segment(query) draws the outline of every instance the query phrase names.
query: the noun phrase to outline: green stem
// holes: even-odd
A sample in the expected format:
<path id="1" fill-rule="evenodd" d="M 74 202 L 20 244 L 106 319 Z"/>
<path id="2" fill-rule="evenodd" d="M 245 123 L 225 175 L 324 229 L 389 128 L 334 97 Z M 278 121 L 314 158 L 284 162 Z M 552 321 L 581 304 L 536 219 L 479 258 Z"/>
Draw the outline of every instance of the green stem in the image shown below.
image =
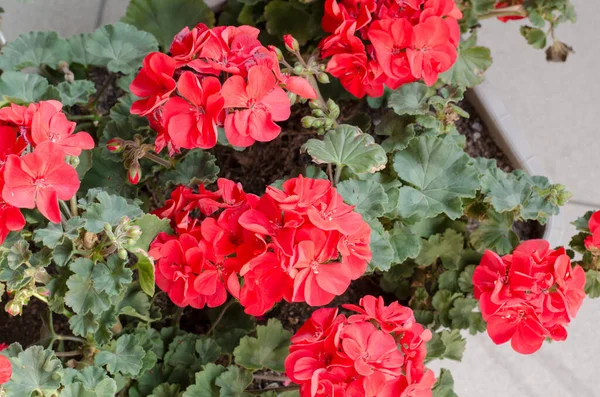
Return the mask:
<path id="1" fill-rule="evenodd" d="M 70 204 L 71 212 L 72 216 L 78 216 L 78 210 L 77 197 L 75 194 L 70 200 Z"/>
<path id="2" fill-rule="evenodd" d="M 102 96 L 109 86 L 112 84 L 116 77 L 116 73 L 111 73 L 111 74 L 105 83 L 98 92 L 96 96 L 91 104 L 90 108 L 95 108 L 99 101 Z"/>
<path id="3" fill-rule="evenodd" d="M 217 318 L 211 327 L 208 331 L 206 335 L 210 336 L 215 329 L 223 318 L 225 314 L 229 307 L 230 307 L 235 303 L 235 299 L 232 299 L 225 305 Z"/>
<path id="4" fill-rule="evenodd" d="M 59 200 L 60 205 L 68 219 L 70 219 L 72 216 L 71 211 L 65 201 L 61 200 Z"/>
<path id="5" fill-rule="evenodd" d="M 289 378 L 284 376 L 266 375 L 254 374 L 253 377 L 256 380 L 261 380 L 273 382 L 281 382 L 283 383 L 288 382 L 291 380 Z"/>
<path id="6" fill-rule="evenodd" d="M 178 307 L 174 317 L 173 325 L 179 328 L 180 323 L 184 310 L 184 308 L 180 307 Z"/>
<path id="7" fill-rule="evenodd" d="M 47 304 L 49 303 L 48 300 L 48 298 L 39 294 L 36 292 L 35 292 L 31 295 L 33 296 L 39 300 Z"/>
<path id="8" fill-rule="evenodd" d="M 336 167 L 334 181 L 333 183 L 335 187 L 336 186 L 339 184 L 341 178 L 342 168 L 343 170 L 343 165 L 337 165 Z"/>
<path id="9" fill-rule="evenodd" d="M 55 352 L 55 356 L 58 357 L 74 357 L 81 356 L 82 354 L 82 352 L 78 351 L 69 351 L 67 352 Z"/>
<path id="10" fill-rule="evenodd" d="M 271 392 L 269 391 L 276 392 L 292 391 L 300 389 L 298 385 L 290 385 L 292 386 L 287 386 L 274 388 L 270 388 L 259 390 L 246 390 L 246 392 L 257 395 L 260 395 L 266 392 Z"/>
<path id="11" fill-rule="evenodd" d="M 85 339 L 77 337 L 72 336 L 60 335 L 54 335 L 55 340 L 62 341 L 70 341 L 86 344 L 87 342 Z"/>
<path id="12" fill-rule="evenodd" d="M 513 16 L 520 17 L 527 17 L 528 13 L 525 8 L 521 5 L 513 5 L 513 6 L 496 9 L 492 10 L 487 14 L 478 17 L 479 20 L 501 17 L 509 17 Z"/>
<path id="13" fill-rule="evenodd" d="M 171 163 L 168 161 L 152 153 L 146 152 L 143 157 L 167 168 L 171 168 Z"/>
<path id="14" fill-rule="evenodd" d="M 68 116 L 68 119 L 71 121 L 99 121 L 99 117 L 96 115 L 91 114 L 87 115 L 72 115 Z"/>

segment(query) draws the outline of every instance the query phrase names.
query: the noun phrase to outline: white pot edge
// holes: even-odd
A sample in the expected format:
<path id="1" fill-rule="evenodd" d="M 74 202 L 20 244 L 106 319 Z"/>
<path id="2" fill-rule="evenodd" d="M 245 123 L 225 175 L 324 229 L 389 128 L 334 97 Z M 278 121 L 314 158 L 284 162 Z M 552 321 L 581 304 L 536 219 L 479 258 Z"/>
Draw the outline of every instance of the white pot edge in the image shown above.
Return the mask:
<path id="1" fill-rule="evenodd" d="M 522 169 L 529 174 L 546 176 L 543 165 L 533 152 L 522 131 L 509 113 L 494 86 L 489 82 L 484 80 L 481 84 L 467 91 L 466 97 L 475 108 L 485 123 L 492 138 L 507 155 L 512 164 L 516 167 Z M 543 238 L 553 246 L 564 244 L 567 224 L 563 214 L 559 213 L 558 215 L 550 216 L 546 224 Z"/>

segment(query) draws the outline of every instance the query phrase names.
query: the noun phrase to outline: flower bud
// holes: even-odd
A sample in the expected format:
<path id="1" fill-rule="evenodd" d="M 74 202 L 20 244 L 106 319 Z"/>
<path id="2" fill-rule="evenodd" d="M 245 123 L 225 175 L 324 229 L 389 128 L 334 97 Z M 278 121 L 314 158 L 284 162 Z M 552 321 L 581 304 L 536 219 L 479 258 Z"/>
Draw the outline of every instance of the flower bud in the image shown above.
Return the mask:
<path id="1" fill-rule="evenodd" d="M 312 128 L 314 123 L 316 119 L 314 117 L 308 116 L 304 116 L 301 121 L 304 128 Z"/>
<path id="2" fill-rule="evenodd" d="M 107 148 L 110 152 L 117 153 L 121 152 L 124 148 L 124 140 L 120 138 L 113 138 L 107 142 Z"/>
<path id="3" fill-rule="evenodd" d="M 66 158 L 66 162 L 74 168 L 77 168 L 80 162 L 80 161 L 79 157 L 75 156 L 67 156 Z"/>
<path id="4" fill-rule="evenodd" d="M 333 129 L 334 123 L 335 122 L 331 119 L 325 119 L 324 122 L 324 127 L 326 131 Z"/>
<path id="5" fill-rule="evenodd" d="M 316 117 L 325 117 L 325 113 L 320 109 L 314 109 L 312 112 L 312 114 Z"/>
<path id="6" fill-rule="evenodd" d="M 309 107 L 312 109 L 319 109 L 320 107 L 319 102 L 316 100 L 311 100 L 309 103 Z"/>
<path id="7" fill-rule="evenodd" d="M 128 254 L 126 249 L 122 248 L 118 250 L 118 255 L 120 259 L 125 260 L 128 258 Z"/>
<path id="8" fill-rule="evenodd" d="M 13 300 L 13 301 L 8 302 L 5 307 L 6 312 L 10 315 L 13 316 L 17 316 L 21 314 L 22 310 L 22 306 L 18 303 Z"/>
<path id="9" fill-rule="evenodd" d="M 140 227 L 136 225 L 130 227 L 126 234 L 127 236 L 128 237 L 134 239 L 139 239 L 140 236 L 141 238 L 142 232 L 142 231 Z"/>
<path id="10" fill-rule="evenodd" d="M 50 295 L 50 291 L 47 287 L 43 287 L 43 286 L 41 287 L 37 287 L 36 291 L 38 295 L 49 297 Z"/>
<path id="11" fill-rule="evenodd" d="M 302 66 L 298 65 L 293 68 L 293 73 L 297 75 L 301 75 L 304 71 L 304 68 Z"/>
<path id="12" fill-rule="evenodd" d="M 130 183 L 135 185 L 139 183 L 141 176 L 141 171 L 139 163 L 136 160 L 131 166 L 128 170 L 128 178 Z"/>
<path id="13" fill-rule="evenodd" d="M 330 82 L 330 80 L 328 74 L 323 72 L 321 72 L 317 74 L 317 79 L 320 83 L 325 84 L 331 83 Z"/>
<path id="14" fill-rule="evenodd" d="M 272 45 L 269 45 L 268 48 L 270 51 L 276 55 L 278 61 L 282 61 L 284 58 L 282 53 L 280 49 Z"/>
<path id="15" fill-rule="evenodd" d="M 285 46 L 287 50 L 294 53 L 299 51 L 299 43 L 292 35 L 288 34 L 283 36 L 283 38 Z"/>
<path id="16" fill-rule="evenodd" d="M 297 95 L 291 92 L 288 92 L 287 95 L 291 105 L 293 105 L 295 104 L 297 99 Z"/>
<path id="17" fill-rule="evenodd" d="M 105 232 L 112 232 L 112 227 L 109 223 L 105 223 L 103 228 Z"/>
<path id="18" fill-rule="evenodd" d="M 321 128 L 323 126 L 323 122 L 324 121 L 316 119 L 318 120 L 315 120 L 312 124 L 313 127 L 316 128 Z"/>

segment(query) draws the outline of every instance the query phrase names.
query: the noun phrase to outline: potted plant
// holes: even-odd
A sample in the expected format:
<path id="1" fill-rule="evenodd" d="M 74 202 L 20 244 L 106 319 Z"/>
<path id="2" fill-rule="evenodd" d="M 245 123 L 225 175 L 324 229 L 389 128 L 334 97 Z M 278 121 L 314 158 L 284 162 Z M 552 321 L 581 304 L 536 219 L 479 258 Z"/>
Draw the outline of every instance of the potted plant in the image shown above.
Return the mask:
<path id="1" fill-rule="evenodd" d="M 541 24 L 549 23 L 552 40 L 557 23 L 574 18 L 571 3 L 547 1 L 504 3 L 444 0 L 376 1 L 230 1 L 216 14 L 201 0 L 132 0 L 122 21 L 66 40 L 51 32 L 30 32 L 7 44 L 0 55 L 1 128 L 3 133 L 0 286 L 7 314 L 29 319 L 31 326 L 6 336 L 0 359 L 1 393 L 7 396 L 334 396 L 453 396 L 453 378 L 447 370 L 435 375 L 425 364 L 436 359 L 460 360 L 467 341 L 460 331 L 487 332 L 496 344 L 510 342 L 517 353 L 532 354 L 548 339 L 562 340 L 585 295 L 585 278 L 595 276 L 590 267 L 574 265 L 564 248 L 552 249 L 536 232 L 570 197 L 564 187 L 515 169 L 502 155 L 487 159 L 473 148 L 463 93 L 482 81 L 491 59 L 489 50 L 475 44 L 479 18 L 529 18 L 533 26 L 521 30 L 533 47 L 547 47 Z M 555 41 L 546 52 L 554 54 L 565 46 Z M 39 324 L 28 313 L 42 314 Z"/>

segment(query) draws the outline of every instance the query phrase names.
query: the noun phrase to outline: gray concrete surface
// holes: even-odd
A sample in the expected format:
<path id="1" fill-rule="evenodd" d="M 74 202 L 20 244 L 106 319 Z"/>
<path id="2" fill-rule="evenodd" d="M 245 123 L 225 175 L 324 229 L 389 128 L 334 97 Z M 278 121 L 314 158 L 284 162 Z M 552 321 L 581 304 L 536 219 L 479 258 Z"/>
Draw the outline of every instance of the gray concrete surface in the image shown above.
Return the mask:
<path id="1" fill-rule="evenodd" d="M 600 2 L 593 0 L 572 0 L 576 5 L 579 17 L 578 23 L 565 25 L 558 30 L 558 37 L 575 48 L 576 53 L 572 55 L 566 64 L 547 64 L 543 52 L 531 49 L 519 34 L 520 21 L 503 24 L 495 20 L 486 21 L 480 35 L 480 42 L 492 49 L 494 64 L 487 74 L 487 80 L 493 85 L 545 168 L 547 175 L 555 182 L 565 184 L 574 194 L 573 201 L 563 210 L 566 232 L 552 244 L 566 244 L 573 229 L 567 224 L 588 210 L 600 208 L 600 148 L 596 117 L 600 108 L 600 81 L 597 75 L 600 63 L 600 47 L 598 37 Z M 444 362 L 434 363 L 434 368 L 445 367 L 451 369 L 456 380 L 456 391 L 460 397 L 600 397 L 596 376 L 600 365 L 600 339 L 597 335 L 600 322 L 600 300 L 585 302 L 578 316 L 569 328 L 569 337 L 566 342 L 548 344 L 539 352 L 531 356 L 521 356 L 512 351 L 508 345 L 496 347 L 485 334 L 469 338 L 463 363 Z M 123 14 L 128 2 L 124 0 L 33 0 L 26 4 L 12 0 L 4 0 L 1 5 L 6 10 L 2 27 L 8 40 L 15 38 L 18 34 L 32 30 L 57 30 L 64 36 L 93 30 L 100 24 L 115 22 Z"/>

